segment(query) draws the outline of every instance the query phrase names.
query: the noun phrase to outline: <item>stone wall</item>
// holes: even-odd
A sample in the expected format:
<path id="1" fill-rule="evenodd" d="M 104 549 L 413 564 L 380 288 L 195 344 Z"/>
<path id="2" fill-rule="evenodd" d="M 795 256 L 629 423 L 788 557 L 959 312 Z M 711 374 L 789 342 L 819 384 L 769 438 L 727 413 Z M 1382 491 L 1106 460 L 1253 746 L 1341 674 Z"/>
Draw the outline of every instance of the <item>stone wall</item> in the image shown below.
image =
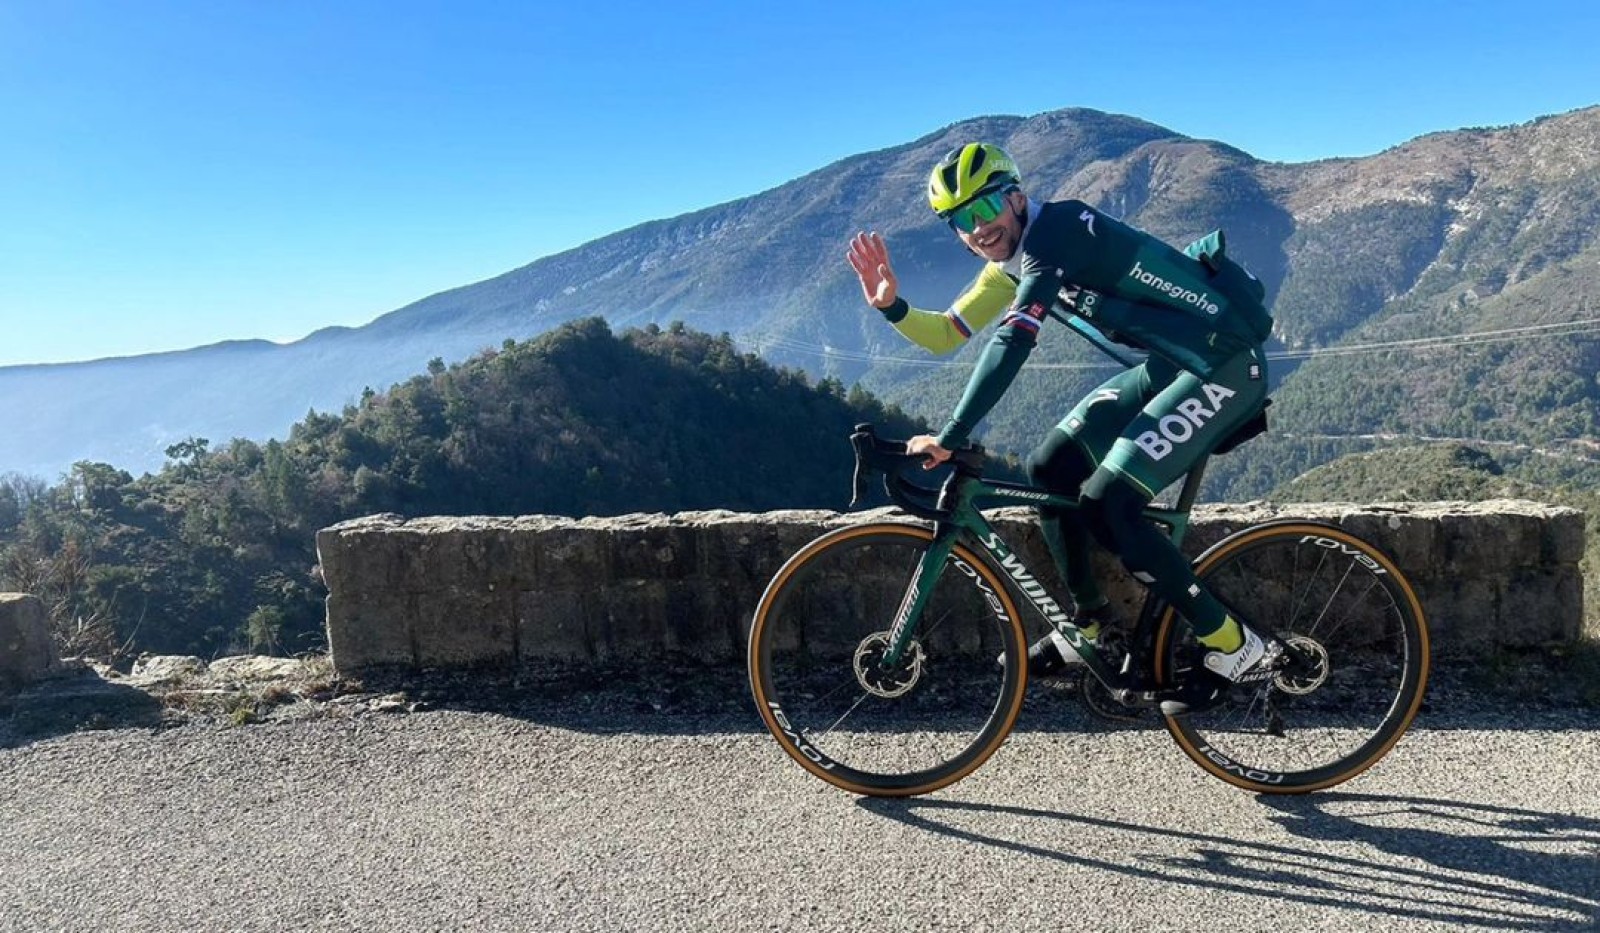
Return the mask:
<path id="1" fill-rule="evenodd" d="M 47 616 L 42 602 L 36 596 L 13 593 L 0 593 L 0 695 L 14 693 L 23 687 L 47 676 L 60 669 L 60 661 L 50 637 Z"/>
<path id="2" fill-rule="evenodd" d="M 675 654 L 713 662 L 742 658 L 748 618 L 769 579 L 789 555 L 824 530 L 895 515 L 888 509 L 871 512 L 782 511 L 748 515 L 721 511 L 574 519 L 550 517 L 406 519 L 376 515 L 335 525 L 318 533 L 317 544 L 326 586 L 328 635 L 335 663 L 343 672 L 378 665 L 432 667 L 543 662 L 600 663 Z M 1339 505 L 1267 505 L 1197 507 L 1185 549 L 1194 554 L 1234 530 L 1273 518 L 1310 518 L 1339 524 L 1381 546 L 1413 582 L 1428 614 L 1436 651 L 1469 651 L 1573 641 L 1582 629 L 1582 580 L 1578 565 L 1585 539 L 1581 512 L 1528 502 L 1504 500 L 1484 503 L 1443 503 L 1366 507 Z M 1023 509 L 995 512 L 996 524 L 1037 573 L 1053 581 L 1054 572 L 1031 514 Z M 1131 617 L 1143 592 L 1107 557 L 1102 578 L 1120 578 L 1111 593 Z"/>

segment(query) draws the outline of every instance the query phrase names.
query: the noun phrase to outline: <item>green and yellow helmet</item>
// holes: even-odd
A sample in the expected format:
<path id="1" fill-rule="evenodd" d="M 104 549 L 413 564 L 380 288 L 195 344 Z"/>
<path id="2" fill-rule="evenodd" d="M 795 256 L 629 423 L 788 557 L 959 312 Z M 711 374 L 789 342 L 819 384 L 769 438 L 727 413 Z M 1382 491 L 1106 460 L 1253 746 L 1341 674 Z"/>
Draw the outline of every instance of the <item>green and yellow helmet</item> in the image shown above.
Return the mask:
<path id="1" fill-rule="evenodd" d="M 1014 163 L 1007 153 L 998 146 L 981 143 L 969 143 L 948 153 L 935 167 L 930 175 L 928 191 L 929 203 L 933 210 L 943 216 L 982 193 L 1010 186 L 1020 186 L 1020 179 Z"/>

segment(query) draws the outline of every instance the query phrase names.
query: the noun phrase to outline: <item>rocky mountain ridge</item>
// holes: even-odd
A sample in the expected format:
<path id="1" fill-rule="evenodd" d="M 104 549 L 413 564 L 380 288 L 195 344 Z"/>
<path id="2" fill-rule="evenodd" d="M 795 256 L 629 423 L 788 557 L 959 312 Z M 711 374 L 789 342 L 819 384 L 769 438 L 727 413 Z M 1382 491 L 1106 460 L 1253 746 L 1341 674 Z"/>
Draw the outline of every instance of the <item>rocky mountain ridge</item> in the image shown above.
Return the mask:
<path id="1" fill-rule="evenodd" d="M 675 320 L 732 337 L 776 361 L 863 384 L 931 418 L 939 418 L 960 389 L 962 368 L 896 362 L 918 354 L 865 308 L 842 256 L 845 239 L 860 228 L 887 234 L 904 289 L 920 305 L 941 306 L 977 271 L 974 261 L 923 206 L 920 186 L 928 165 L 958 142 L 981 137 L 1009 147 L 1035 197 L 1080 197 L 1174 242 L 1225 227 L 1233 252 L 1261 276 L 1275 295 L 1280 348 L 1324 348 L 1344 342 L 1582 318 L 1600 306 L 1600 128 L 1600 106 L 1510 127 L 1433 133 L 1372 156 L 1295 164 L 1267 163 L 1220 142 L 1191 139 L 1142 120 L 1081 109 L 962 121 L 901 146 L 854 156 L 761 194 L 624 230 L 493 278 L 425 298 L 358 328 L 330 328 L 284 347 L 252 340 L 166 354 L 76 364 L 0 368 L 0 470 L 53 476 L 77 459 L 101 460 L 135 471 L 159 468 L 166 446 L 187 437 L 277 437 L 310 409 L 337 410 L 369 387 L 381 389 L 421 371 L 436 356 L 451 361 L 592 313 L 621 326 Z M 1015 448 L 1058 413 L 1060 397 L 1093 384 L 1104 374 L 1040 371 L 1047 388 L 1010 415 L 997 413 L 995 443 Z M 1039 364 L 1085 367 L 1095 358 L 1076 341 L 1057 337 L 1035 354 Z M 1404 411 L 1416 386 L 1385 389 L 1397 398 L 1349 406 L 1370 429 L 1373 405 Z M 1587 351 L 1557 363 L 1564 376 L 1589 363 Z M 1278 411 L 1299 420 L 1292 392 Z M 1500 364 L 1491 362 L 1478 378 L 1494 379 Z M 1328 379 L 1349 379 L 1348 370 L 1334 366 Z M 1580 393 L 1579 408 L 1593 407 L 1593 393 Z"/>

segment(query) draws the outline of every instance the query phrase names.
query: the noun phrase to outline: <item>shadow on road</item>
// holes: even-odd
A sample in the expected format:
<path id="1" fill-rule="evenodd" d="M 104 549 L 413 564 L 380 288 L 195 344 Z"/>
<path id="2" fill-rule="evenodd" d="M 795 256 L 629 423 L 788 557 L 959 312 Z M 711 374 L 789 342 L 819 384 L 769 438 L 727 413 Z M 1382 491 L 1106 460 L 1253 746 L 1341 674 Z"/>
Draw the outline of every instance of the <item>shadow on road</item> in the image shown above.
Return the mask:
<path id="1" fill-rule="evenodd" d="M 1369 915 L 1487 928 L 1537 930 L 1588 928 L 1600 920 L 1600 821 L 1568 815 L 1434 799 L 1331 793 L 1310 796 L 1258 798 L 1271 820 L 1308 843 L 1298 847 L 1057 812 L 936 799 L 862 799 L 862 808 L 912 827 L 1057 862 L 1150 880 Z M 1073 825 L 1126 835 L 1125 844 L 1099 848 L 1138 854 L 1141 843 L 1157 837 L 1192 847 L 1189 855 L 1100 857 L 1071 847 Z M 1004 836 L 992 829 L 998 824 L 1009 828 Z"/>
<path id="2" fill-rule="evenodd" d="M 17 747 L 72 732 L 127 728 L 153 728 L 162 722 L 162 704 L 145 691 L 105 681 L 91 672 L 48 680 L 32 686 L 18 694 L 0 698 L 0 749 Z"/>

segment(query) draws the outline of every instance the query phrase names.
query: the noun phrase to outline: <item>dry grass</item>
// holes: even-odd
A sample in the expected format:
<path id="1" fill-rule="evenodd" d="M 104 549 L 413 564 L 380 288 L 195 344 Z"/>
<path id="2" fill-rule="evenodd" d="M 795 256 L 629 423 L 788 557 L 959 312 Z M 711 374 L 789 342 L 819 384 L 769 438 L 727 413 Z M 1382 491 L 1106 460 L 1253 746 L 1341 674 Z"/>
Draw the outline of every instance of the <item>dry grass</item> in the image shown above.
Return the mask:
<path id="1" fill-rule="evenodd" d="M 325 712 L 329 703 L 340 697 L 360 694 L 364 689 L 360 681 L 343 677 L 335 671 L 330 657 L 325 654 L 302 656 L 291 672 L 283 676 L 256 678 L 238 678 L 216 675 L 209 671 L 148 687 L 174 719 L 203 719 L 236 726 L 277 720 L 310 718 Z"/>

